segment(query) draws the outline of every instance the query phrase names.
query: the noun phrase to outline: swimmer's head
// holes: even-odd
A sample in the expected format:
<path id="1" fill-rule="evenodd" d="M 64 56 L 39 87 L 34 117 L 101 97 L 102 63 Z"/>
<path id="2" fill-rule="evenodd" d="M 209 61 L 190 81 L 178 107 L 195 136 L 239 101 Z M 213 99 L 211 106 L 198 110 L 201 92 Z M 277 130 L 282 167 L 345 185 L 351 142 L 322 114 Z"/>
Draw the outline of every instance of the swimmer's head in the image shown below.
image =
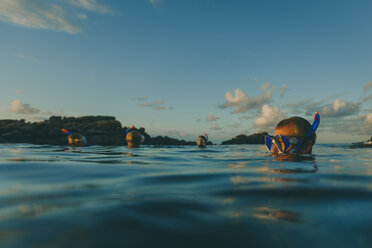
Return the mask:
<path id="1" fill-rule="evenodd" d="M 87 140 L 84 136 L 79 133 L 71 133 L 68 137 L 68 141 L 69 145 L 76 147 L 80 147 L 87 146 Z"/>
<path id="2" fill-rule="evenodd" d="M 313 125 L 312 125 L 305 119 L 301 117 L 293 117 L 280 121 L 275 128 L 273 136 L 269 135 L 265 136 L 265 144 L 268 150 L 270 150 L 274 155 L 281 154 L 311 154 L 313 145 L 314 145 L 316 140 L 316 136 L 315 132 L 319 124 L 320 118 L 318 113 L 315 113 L 315 119 Z"/>
<path id="3" fill-rule="evenodd" d="M 127 129 L 126 134 L 126 139 L 128 146 L 128 148 L 138 148 L 143 141 L 144 138 L 143 137 L 141 133 L 135 130 L 134 131 L 134 126 L 131 126 L 131 127 Z"/>
<path id="4" fill-rule="evenodd" d="M 204 148 L 202 147 L 206 147 L 208 139 L 208 138 L 207 134 L 204 134 L 200 136 L 199 135 L 196 141 L 196 143 L 199 147 Z"/>
<path id="5" fill-rule="evenodd" d="M 68 135 L 68 141 L 69 145 L 76 147 L 79 146 L 87 146 L 87 141 L 86 137 L 85 137 L 79 133 L 72 133 L 63 128 L 62 127 L 61 131 Z"/>

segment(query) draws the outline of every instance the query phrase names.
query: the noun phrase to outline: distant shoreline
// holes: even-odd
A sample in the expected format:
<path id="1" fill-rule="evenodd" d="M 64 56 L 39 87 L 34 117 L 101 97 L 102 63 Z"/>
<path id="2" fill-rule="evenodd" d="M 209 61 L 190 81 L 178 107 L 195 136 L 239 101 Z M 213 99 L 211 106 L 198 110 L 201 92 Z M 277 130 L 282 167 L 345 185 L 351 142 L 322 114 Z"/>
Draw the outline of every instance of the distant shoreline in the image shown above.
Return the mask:
<path id="1" fill-rule="evenodd" d="M 0 120 L 0 143 L 24 143 L 46 145 L 68 145 L 66 135 L 61 130 L 63 127 L 72 132 L 78 132 L 87 137 L 89 145 L 125 146 L 126 147 L 125 134 L 128 127 L 123 127 L 121 123 L 112 116 L 91 116 L 73 117 L 52 116 L 48 120 L 37 122 L 27 122 L 24 120 L 4 119 Z M 155 145 L 192 146 L 196 145 L 195 141 L 187 141 L 165 136 L 159 136 L 153 137 L 148 134 L 143 127 L 137 129 L 145 138 L 143 145 Z M 264 137 L 268 132 L 262 132 L 248 135 L 240 134 L 228 140 L 222 141 L 220 145 L 262 144 L 264 144 Z M 365 148 L 372 147 L 372 136 L 369 141 L 354 143 L 353 144 L 343 143 L 351 148 Z M 214 145 L 210 140 L 207 145 Z"/>
<path id="2" fill-rule="evenodd" d="M 125 134 L 128 127 L 122 127 L 121 123 L 112 116 L 91 116 L 73 117 L 51 116 L 48 120 L 37 122 L 27 122 L 23 120 L 6 119 L 0 120 L 0 143 L 20 143 L 58 145 L 68 145 L 66 135 L 61 130 L 63 127 L 71 132 L 77 132 L 87 137 L 89 145 L 127 146 L 125 139 Z M 146 129 L 142 127 L 137 129 L 145 138 L 143 145 L 170 145 L 191 146 L 196 145 L 195 141 L 187 141 L 165 136 L 160 136 L 152 137 L 144 130 Z M 268 134 L 264 132 L 247 136 L 243 134 L 222 142 L 221 144 L 264 144 L 263 136 Z M 208 145 L 214 145 L 209 140 Z"/>

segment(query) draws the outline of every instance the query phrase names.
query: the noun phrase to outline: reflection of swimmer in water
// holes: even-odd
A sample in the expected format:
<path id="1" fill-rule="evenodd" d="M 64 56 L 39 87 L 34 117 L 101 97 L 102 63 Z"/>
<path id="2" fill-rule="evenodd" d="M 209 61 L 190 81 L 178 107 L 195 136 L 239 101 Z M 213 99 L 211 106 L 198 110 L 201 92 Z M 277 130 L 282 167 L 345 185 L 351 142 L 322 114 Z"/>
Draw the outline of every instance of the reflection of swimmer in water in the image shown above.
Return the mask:
<path id="1" fill-rule="evenodd" d="M 205 132 L 204 134 L 198 137 L 196 141 L 196 143 L 199 147 L 203 148 L 206 147 L 208 139 L 208 136 Z"/>
<path id="2" fill-rule="evenodd" d="M 126 140 L 128 144 L 128 148 L 138 148 L 140 145 L 144 140 L 144 138 L 140 132 L 136 130 L 134 126 L 132 126 L 126 130 Z"/>
<path id="3" fill-rule="evenodd" d="M 316 136 L 315 132 L 318 127 L 320 122 L 320 118 L 319 113 L 316 112 L 314 116 L 314 121 L 311 126 L 308 121 L 303 118 L 299 117 L 294 117 L 280 121 L 276 127 L 274 131 L 274 135 L 265 135 L 265 145 L 268 151 L 275 155 L 290 154 L 311 154 L 313 145 L 314 145 L 316 140 Z"/>
<path id="4" fill-rule="evenodd" d="M 68 134 L 68 141 L 69 145 L 76 147 L 80 147 L 87 146 L 87 141 L 86 137 L 85 137 L 79 133 L 72 133 L 66 130 L 67 129 L 62 129 L 61 131 L 67 134 Z"/>

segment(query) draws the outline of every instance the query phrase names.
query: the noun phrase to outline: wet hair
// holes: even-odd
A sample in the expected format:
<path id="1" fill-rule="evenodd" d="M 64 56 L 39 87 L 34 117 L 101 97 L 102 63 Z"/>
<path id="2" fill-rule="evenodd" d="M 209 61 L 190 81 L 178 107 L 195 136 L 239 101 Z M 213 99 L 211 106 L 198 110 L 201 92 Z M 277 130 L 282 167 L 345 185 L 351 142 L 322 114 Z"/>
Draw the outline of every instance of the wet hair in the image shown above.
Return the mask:
<path id="1" fill-rule="evenodd" d="M 207 144 L 207 138 L 203 135 L 200 136 L 199 135 L 196 141 L 197 145 L 200 147 L 205 147 Z"/>
<path id="2" fill-rule="evenodd" d="M 133 145 L 135 147 L 139 147 L 141 143 L 142 137 L 141 133 L 135 130 L 134 130 L 130 132 L 126 135 L 126 140 L 128 144 L 129 145 Z"/>
<path id="3" fill-rule="evenodd" d="M 84 137 L 79 133 L 72 133 L 71 136 L 71 138 L 76 139 L 80 139 Z"/>
<path id="4" fill-rule="evenodd" d="M 275 130 L 279 129 L 286 128 L 294 129 L 298 135 L 295 136 L 301 138 L 305 136 L 305 135 L 311 127 L 311 124 L 305 119 L 304 118 L 295 116 L 287 119 L 285 119 L 279 122 L 276 127 Z M 304 139 L 304 143 L 309 140 L 313 142 L 313 144 L 315 144 L 316 138 L 316 134 L 312 133 L 309 137 L 305 137 Z"/>

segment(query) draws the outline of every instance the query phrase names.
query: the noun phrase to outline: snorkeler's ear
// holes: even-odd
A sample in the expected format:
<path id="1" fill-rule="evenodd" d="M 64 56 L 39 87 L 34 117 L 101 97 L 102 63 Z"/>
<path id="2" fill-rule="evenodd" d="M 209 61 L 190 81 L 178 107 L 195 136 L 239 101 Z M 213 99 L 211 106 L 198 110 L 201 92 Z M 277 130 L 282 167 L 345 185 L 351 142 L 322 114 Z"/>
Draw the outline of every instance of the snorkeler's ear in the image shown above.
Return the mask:
<path id="1" fill-rule="evenodd" d="M 312 148 L 314 144 L 311 140 L 309 140 L 302 146 L 301 153 L 304 154 L 311 154 L 312 152 Z"/>

